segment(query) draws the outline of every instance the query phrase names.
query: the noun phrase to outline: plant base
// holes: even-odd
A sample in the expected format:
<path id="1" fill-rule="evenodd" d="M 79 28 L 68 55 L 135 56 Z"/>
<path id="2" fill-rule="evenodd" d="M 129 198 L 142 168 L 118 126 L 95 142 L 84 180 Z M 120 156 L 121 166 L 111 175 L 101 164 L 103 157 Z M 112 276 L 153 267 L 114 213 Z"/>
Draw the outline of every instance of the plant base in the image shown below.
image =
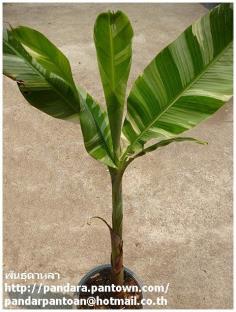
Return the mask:
<path id="1" fill-rule="evenodd" d="M 143 297 L 140 284 L 135 276 L 133 272 L 126 268 L 124 270 L 124 285 L 131 286 L 136 286 L 137 291 L 131 292 L 102 292 L 98 291 L 94 293 L 81 291 L 75 294 L 79 299 L 87 299 L 92 297 L 96 299 L 99 298 L 99 304 L 95 303 L 91 305 L 85 304 L 78 306 L 77 305 L 77 309 L 142 309 L 141 300 Z M 91 290 L 92 285 L 100 286 L 111 285 L 111 265 L 103 265 L 93 269 L 85 275 L 82 279 L 79 284 L 80 286 L 85 285 L 87 286 L 87 289 Z M 112 298 L 117 299 L 121 299 L 119 303 L 122 303 L 122 300 L 125 300 L 124 304 L 115 304 L 110 304 Z M 107 303 L 102 305 L 101 302 Z M 118 303 L 118 300 L 115 302 Z"/>

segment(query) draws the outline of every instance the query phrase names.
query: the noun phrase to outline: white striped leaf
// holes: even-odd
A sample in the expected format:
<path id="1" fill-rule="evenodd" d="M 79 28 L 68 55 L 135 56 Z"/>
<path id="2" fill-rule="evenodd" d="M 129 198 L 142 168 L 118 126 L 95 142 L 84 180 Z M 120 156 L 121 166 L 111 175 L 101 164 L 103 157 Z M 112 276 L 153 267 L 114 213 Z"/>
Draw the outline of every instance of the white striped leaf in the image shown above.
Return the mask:
<path id="1" fill-rule="evenodd" d="M 4 31 L 4 45 L 3 68 L 4 74 L 17 82 L 20 90 L 24 97 L 31 105 L 53 117 L 76 122 L 81 121 L 81 125 L 86 149 L 91 156 L 105 164 L 111 167 L 115 167 L 114 163 L 112 159 L 113 155 L 110 130 L 107 114 L 101 110 L 100 106 L 87 94 L 82 89 L 75 86 L 72 76 L 70 65 L 67 59 L 47 38 L 37 31 L 26 27 L 17 27 L 19 28 Z"/>
<path id="2" fill-rule="evenodd" d="M 42 35 L 38 32 L 29 28 L 23 27 L 4 31 L 3 46 L 3 73 L 7 76 L 16 81 L 22 94 L 31 105 L 54 117 L 64 119 L 68 118 L 74 114 L 78 114 L 80 108 L 78 96 L 71 74 L 70 66 L 65 56 Z M 64 70 L 60 70 L 59 63 Z"/>
<path id="3" fill-rule="evenodd" d="M 97 102 L 87 93 L 80 87 L 77 87 L 79 93 L 81 110 L 79 115 L 81 127 L 83 135 L 85 147 L 89 154 L 96 159 L 99 160 L 109 166 L 114 168 L 116 167 L 113 161 L 113 149 L 111 136 L 108 117 L 107 118 L 107 113 L 103 111 Z"/>
<path id="4" fill-rule="evenodd" d="M 145 148 L 140 152 L 133 157 L 130 158 L 129 161 L 133 161 L 136 158 L 142 156 L 159 148 L 162 147 L 166 146 L 172 143 L 181 142 L 185 142 L 187 141 L 192 142 L 203 145 L 209 144 L 205 141 L 202 141 L 198 139 L 190 137 L 176 137 L 170 139 L 162 140 Z"/>
<path id="5" fill-rule="evenodd" d="M 97 54 L 97 58 L 102 82 L 107 106 L 114 149 L 117 154 L 119 154 L 120 138 L 121 129 L 123 114 L 126 89 L 127 82 L 130 69 L 132 53 L 132 45 L 131 47 L 133 31 L 129 21 L 126 15 L 120 11 L 115 12 L 117 13 L 109 12 L 100 14 L 97 19 L 94 28 L 94 38 Z"/>
<path id="6" fill-rule="evenodd" d="M 128 155 L 140 152 L 151 138 L 163 139 L 170 139 L 183 132 L 192 128 L 210 116 L 232 97 L 232 65 L 233 13 L 231 4 L 223 4 L 218 6 L 185 30 L 177 39 L 158 54 L 146 68 L 141 76 L 136 80 L 128 97 L 127 115 L 123 127 L 123 134 L 129 144 L 123 155 L 123 160 Z"/>

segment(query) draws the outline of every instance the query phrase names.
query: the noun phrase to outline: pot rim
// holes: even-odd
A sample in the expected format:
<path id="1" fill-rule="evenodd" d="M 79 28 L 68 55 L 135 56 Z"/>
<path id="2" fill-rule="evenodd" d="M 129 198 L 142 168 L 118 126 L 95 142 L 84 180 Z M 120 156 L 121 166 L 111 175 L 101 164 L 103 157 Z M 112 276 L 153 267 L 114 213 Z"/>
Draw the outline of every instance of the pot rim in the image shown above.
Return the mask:
<path id="1" fill-rule="evenodd" d="M 93 275 L 99 272 L 104 269 L 109 268 L 111 268 L 111 264 L 103 264 L 95 267 L 89 271 L 83 276 L 78 284 L 80 286 L 84 285 L 89 278 Z M 126 267 L 124 267 L 125 272 L 132 277 L 137 284 L 141 291 L 142 298 L 145 298 L 144 293 L 142 290 L 143 283 L 141 283 L 134 272 Z M 142 304 L 140 307 L 140 309 L 144 309 L 144 305 Z M 79 297 L 79 292 L 74 294 L 76 295 L 75 296 Z"/>
<path id="2" fill-rule="evenodd" d="M 111 268 L 111 264 L 103 264 L 95 267 L 86 273 L 81 279 L 78 285 L 81 286 L 85 284 L 88 278 L 92 275 L 97 273 L 102 270 L 107 268 Z M 136 274 L 132 271 L 126 267 L 124 267 L 125 272 L 127 272 L 135 281 L 142 291 L 143 282 L 142 284 L 139 279 L 138 279 Z M 143 292 L 141 292 L 142 294 L 143 296 Z"/>

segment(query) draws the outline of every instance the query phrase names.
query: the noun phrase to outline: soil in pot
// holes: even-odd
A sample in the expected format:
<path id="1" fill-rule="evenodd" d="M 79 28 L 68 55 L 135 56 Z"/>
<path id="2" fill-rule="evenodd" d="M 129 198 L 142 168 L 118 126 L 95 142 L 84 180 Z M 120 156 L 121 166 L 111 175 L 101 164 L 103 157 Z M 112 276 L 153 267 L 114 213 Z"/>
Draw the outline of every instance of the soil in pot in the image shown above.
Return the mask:
<path id="1" fill-rule="evenodd" d="M 111 268 L 106 267 L 95 273 L 89 276 L 83 284 L 87 286 L 88 291 L 86 292 L 81 291 L 75 295 L 80 299 L 84 298 L 86 303 L 86 299 L 93 297 L 95 298 L 99 297 L 101 300 L 98 306 L 95 302 L 92 306 L 90 301 L 90 306 L 84 305 L 77 306 L 77 309 L 142 309 L 141 300 L 143 298 L 140 286 L 134 277 L 130 273 L 125 270 L 125 277 L 124 286 L 136 286 L 133 292 L 122 291 L 118 292 L 102 292 L 98 291 L 92 294 L 91 293 L 91 288 L 94 284 L 99 288 L 100 285 L 104 286 L 107 285 L 112 285 L 111 276 Z M 101 301 L 106 302 L 106 303 L 110 302 L 110 298 L 119 299 L 124 299 L 124 305 L 120 305 L 108 304 L 100 305 Z M 107 298 L 109 300 L 103 300 Z"/>

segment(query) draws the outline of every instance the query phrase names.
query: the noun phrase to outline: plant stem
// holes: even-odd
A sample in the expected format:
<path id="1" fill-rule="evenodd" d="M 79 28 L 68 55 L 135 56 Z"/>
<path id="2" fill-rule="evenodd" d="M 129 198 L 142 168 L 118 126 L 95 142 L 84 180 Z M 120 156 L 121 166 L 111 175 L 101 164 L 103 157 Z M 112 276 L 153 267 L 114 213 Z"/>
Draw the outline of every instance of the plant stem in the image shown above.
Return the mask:
<path id="1" fill-rule="evenodd" d="M 122 230 L 123 214 L 122 191 L 122 178 L 124 170 L 119 170 L 110 168 L 111 179 L 112 183 L 112 227 L 111 240 L 112 252 L 111 256 L 112 274 L 112 280 L 114 284 L 119 285 L 123 285 L 124 281 L 123 257 L 123 251 Z"/>

